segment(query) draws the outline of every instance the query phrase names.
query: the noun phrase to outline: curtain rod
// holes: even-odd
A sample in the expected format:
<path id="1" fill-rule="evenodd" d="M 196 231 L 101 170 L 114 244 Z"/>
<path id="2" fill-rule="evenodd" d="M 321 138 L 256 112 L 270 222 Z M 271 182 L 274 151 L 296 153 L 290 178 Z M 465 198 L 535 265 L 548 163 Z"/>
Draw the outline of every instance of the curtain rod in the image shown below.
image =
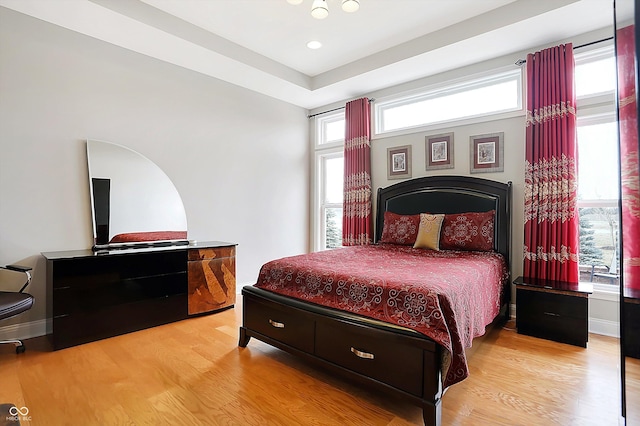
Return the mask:
<path id="1" fill-rule="evenodd" d="M 607 41 L 611 40 L 615 37 L 612 36 L 610 37 L 609 37 L 594 41 L 586 43 L 581 45 L 575 46 L 574 45 L 573 50 L 582 48 L 596 44 Z M 523 59 L 519 59 L 519 60 L 515 62 L 515 65 L 520 66 L 521 66 L 527 62 Z"/>
<path id="2" fill-rule="evenodd" d="M 341 107 L 340 107 L 325 111 L 309 115 L 308 114 L 308 118 L 312 118 L 316 116 L 340 110 L 345 109 L 345 106 Z M 368 98 L 369 103 L 376 101 L 374 100 L 376 99 L 370 98 Z"/>

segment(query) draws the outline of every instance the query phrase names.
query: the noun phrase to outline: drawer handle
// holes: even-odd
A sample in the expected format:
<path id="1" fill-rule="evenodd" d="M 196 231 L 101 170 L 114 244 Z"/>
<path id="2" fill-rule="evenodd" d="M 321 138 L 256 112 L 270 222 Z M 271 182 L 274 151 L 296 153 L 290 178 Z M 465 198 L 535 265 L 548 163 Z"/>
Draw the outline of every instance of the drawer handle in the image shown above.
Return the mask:
<path id="1" fill-rule="evenodd" d="M 545 316 L 546 315 L 552 316 L 559 317 L 562 315 L 550 312 L 544 312 Z"/>
<path id="2" fill-rule="evenodd" d="M 269 322 L 273 327 L 278 328 L 285 328 L 285 324 L 283 323 L 277 322 L 270 319 L 269 318 Z"/>
<path id="3" fill-rule="evenodd" d="M 361 351 L 358 350 L 353 347 L 350 348 L 350 349 L 352 353 L 353 353 L 360 358 L 367 359 L 374 359 L 374 354 L 369 353 Z"/>

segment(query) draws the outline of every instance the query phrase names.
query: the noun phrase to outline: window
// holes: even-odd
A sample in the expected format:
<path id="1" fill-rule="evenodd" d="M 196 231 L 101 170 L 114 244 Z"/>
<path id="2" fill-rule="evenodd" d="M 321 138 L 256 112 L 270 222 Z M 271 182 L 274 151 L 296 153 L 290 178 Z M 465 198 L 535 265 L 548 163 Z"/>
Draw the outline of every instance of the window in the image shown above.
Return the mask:
<path id="1" fill-rule="evenodd" d="M 322 177 L 322 186 L 320 209 L 321 223 L 321 238 L 320 245 L 321 249 L 327 249 L 336 248 L 342 246 L 342 221 L 343 199 L 343 178 L 344 162 L 342 153 L 335 153 L 331 154 L 320 155 L 320 166 Z"/>
<path id="2" fill-rule="evenodd" d="M 576 54 L 576 63 L 575 78 L 576 94 L 579 99 L 584 99 L 591 96 L 601 94 L 614 94 L 616 87 L 616 67 L 613 47 L 609 47 L 602 49 L 596 50 L 583 54 Z"/>
<path id="3" fill-rule="evenodd" d="M 522 111 L 522 71 L 518 69 L 481 78 L 477 78 L 438 88 L 433 88 L 413 95 L 376 102 L 375 107 L 375 134 L 381 134 L 416 128 L 434 124 L 445 123 L 509 112 Z"/>
<path id="4" fill-rule="evenodd" d="M 602 290 L 617 291 L 612 285 L 619 285 L 619 227 L 618 204 L 619 195 L 618 180 L 619 169 L 618 156 L 618 133 L 615 109 L 615 95 L 616 73 L 613 46 L 581 54 L 576 54 L 576 84 L 578 124 L 578 203 L 580 222 L 580 280 L 593 282 L 595 287 Z"/>
<path id="5" fill-rule="evenodd" d="M 318 118 L 317 126 L 316 145 L 338 144 L 336 143 L 343 144 L 345 133 L 345 124 L 344 113 Z"/>
<path id="6" fill-rule="evenodd" d="M 316 199 L 313 218 L 315 225 L 314 250 L 322 250 L 336 248 L 342 246 L 342 213 L 343 205 L 344 145 L 345 126 L 344 111 L 316 119 L 315 167 L 316 171 L 315 176 Z"/>

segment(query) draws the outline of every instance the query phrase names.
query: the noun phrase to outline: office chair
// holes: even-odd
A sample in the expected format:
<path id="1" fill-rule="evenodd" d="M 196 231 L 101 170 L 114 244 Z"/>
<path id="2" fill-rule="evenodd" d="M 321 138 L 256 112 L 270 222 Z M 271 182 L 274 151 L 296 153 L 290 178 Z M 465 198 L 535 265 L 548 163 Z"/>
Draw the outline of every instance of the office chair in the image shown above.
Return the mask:
<path id="1" fill-rule="evenodd" d="M 8 270 L 7 274 L 24 274 L 26 281 L 18 292 L 13 291 L 0 291 L 0 320 L 12 317 L 30 309 L 34 302 L 34 297 L 24 291 L 31 281 L 31 275 L 29 271 L 33 268 L 17 265 L 8 265 L 3 267 L 0 266 L 0 269 Z M 8 343 L 12 343 L 16 345 L 16 353 L 23 353 L 26 349 L 24 344 L 21 340 L 15 339 L 0 340 L 0 344 Z M 4 279 L 0 275 L 0 284 Z"/>

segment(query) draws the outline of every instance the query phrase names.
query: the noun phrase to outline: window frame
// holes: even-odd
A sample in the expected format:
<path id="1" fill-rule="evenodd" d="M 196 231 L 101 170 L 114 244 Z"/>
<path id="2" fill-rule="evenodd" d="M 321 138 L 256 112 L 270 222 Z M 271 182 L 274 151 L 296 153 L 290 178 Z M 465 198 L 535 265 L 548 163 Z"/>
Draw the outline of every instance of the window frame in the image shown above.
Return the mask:
<path id="1" fill-rule="evenodd" d="M 616 109 L 615 98 L 616 88 L 611 91 L 595 93 L 585 95 L 577 96 L 576 105 L 577 127 L 616 122 L 618 118 Z M 614 45 L 611 43 L 606 46 L 575 54 L 575 63 L 577 67 L 607 58 L 615 57 Z M 599 207 L 610 207 L 619 208 L 619 199 L 578 199 L 576 208 Z M 601 295 L 603 299 L 607 299 L 619 294 L 619 285 L 612 284 L 593 283 L 594 292 Z M 620 247 L 618 247 L 618 256 L 619 252 Z"/>
<path id="2" fill-rule="evenodd" d="M 344 154 L 342 149 L 335 148 L 317 154 L 317 166 L 319 173 L 318 180 L 321 184 L 319 194 L 319 209 L 317 213 L 320 225 L 318 231 L 319 232 L 316 247 L 319 250 L 327 250 L 326 243 L 326 234 L 327 230 L 326 215 L 327 210 L 333 208 L 343 208 L 343 202 L 331 202 L 327 201 L 326 190 L 326 178 L 327 174 L 326 169 L 326 160 L 330 160 L 340 158 L 344 158 Z"/>
<path id="3" fill-rule="evenodd" d="M 613 43 L 608 43 L 604 46 L 577 53 L 574 56 L 575 64 L 576 68 L 585 65 L 605 59 L 615 59 L 615 49 Z M 615 101 L 615 81 L 614 83 L 614 87 L 611 91 L 597 92 L 584 95 L 577 95 L 577 102 L 585 104 L 596 104 L 606 102 L 610 99 L 613 104 Z"/>
<path id="4" fill-rule="evenodd" d="M 315 122 L 315 150 L 319 149 L 332 148 L 338 146 L 344 146 L 344 134 L 342 139 L 327 140 L 327 126 L 336 122 L 345 120 L 344 115 L 344 111 L 336 112 L 337 113 L 325 114 L 322 116 L 316 117 Z"/>
<path id="5" fill-rule="evenodd" d="M 421 131 L 454 126 L 458 126 L 517 116 L 525 114 L 523 68 L 502 67 L 501 68 L 455 80 L 449 80 L 440 84 L 433 85 L 396 95 L 390 96 L 375 100 L 372 121 L 373 139 L 419 132 Z M 491 112 L 459 117 L 426 123 L 390 130 L 383 129 L 383 114 L 387 110 L 432 99 L 436 99 L 477 89 L 488 87 L 492 85 L 514 80 L 517 82 L 517 106 L 514 108 Z"/>
<path id="6" fill-rule="evenodd" d="M 330 208 L 343 208 L 343 203 L 330 203 L 326 202 L 326 167 L 325 163 L 326 159 L 344 158 L 344 137 L 340 140 L 326 140 L 326 125 L 340 120 L 344 120 L 344 110 L 336 112 L 327 113 L 315 118 L 314 141 L 314 194 L 312 210 L 313 211 L 312 220 L 313 225 L 312 242 L 312 251 L 319 251 L 327 250 L 326 245 L 326 236 L 327 224 L 325 223 L 326 215 L 326 210 Z"/>
<path id="7" fill-rule="evenodd" d="M 607 122 L 617 122 L 617 117 L 615 112 L 611 112 L 607 114 L 590 114 L 583 113 L 581 117 L 578 117 L 577 124 L 578 127 L 604 123 Z M 592 207 L 610 207 L 619 209 L 619 199 L 578 199 L 576 205 L 577 209 Z M 619 285 L 615 284 L 591 283 L 595 291 L 602 293 L 619 293 Z M 578 115 L 580 115 L 580 109 L 578 106 Z M 620 247 L 618 245 L 618 256 L 619 254 Z"/>

